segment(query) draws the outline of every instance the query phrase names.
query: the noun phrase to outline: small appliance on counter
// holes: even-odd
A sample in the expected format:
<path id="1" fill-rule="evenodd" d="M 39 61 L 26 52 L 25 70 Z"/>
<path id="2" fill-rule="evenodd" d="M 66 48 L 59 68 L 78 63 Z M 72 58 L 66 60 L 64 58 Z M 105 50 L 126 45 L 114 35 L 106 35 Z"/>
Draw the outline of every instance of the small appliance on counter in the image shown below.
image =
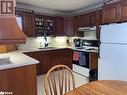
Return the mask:
<path id="1" fill-rule="evenodd" d="M 80 38 L 76 38 L 73 40 L 75 48 L 81 48 L 82 46 L 81 47 L 82 40 Z"/>

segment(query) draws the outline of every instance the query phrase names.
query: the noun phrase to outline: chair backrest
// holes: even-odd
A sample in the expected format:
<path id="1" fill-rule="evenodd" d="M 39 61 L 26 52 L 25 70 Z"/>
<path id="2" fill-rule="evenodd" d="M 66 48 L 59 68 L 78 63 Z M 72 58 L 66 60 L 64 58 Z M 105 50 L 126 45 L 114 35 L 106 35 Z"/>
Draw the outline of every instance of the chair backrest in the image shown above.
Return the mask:
<path id="1" fill-rule="evenodd" d="M 75 88 L 74 77 L 72 70 L 68 67 L 64 65 L 57 65 L 53 67 L 52 67 L 47 73 L 45 77 L 45 81 L 44 84 L 46 95 L 62 95 L 67 92 Z"/>

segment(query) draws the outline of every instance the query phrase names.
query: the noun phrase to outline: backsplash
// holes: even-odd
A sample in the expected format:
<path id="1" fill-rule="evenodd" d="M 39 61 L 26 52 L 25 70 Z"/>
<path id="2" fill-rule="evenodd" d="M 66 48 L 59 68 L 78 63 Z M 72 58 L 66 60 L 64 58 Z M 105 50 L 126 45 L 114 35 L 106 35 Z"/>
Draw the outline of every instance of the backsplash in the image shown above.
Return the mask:
<path id="1" fill-rule="evenodd" d="M 84 39 L 95 40 L 96 40 L 96 32 L 94 31 L 90 31 L 92 32 L 84 32 Z"/>
<path id="2" fill-rule="evenodd" d="M 61 37 L 47 37 L 47 42 L 49 43 L 49 47 L 74 47 L 73 39 L 77 38 L 79 37 L 68 37 L 65 36 Z M 22 44 L 18 46 L 18 49 L 21 50 L 28 50 L 34 48 L 44 47 L 44 43 L 45 43 L 44 37 L 40 37 L 34 38 L 28 37 L 30 38 L 27 38 L 26 44 Z M 84 35 L 86 36 L 81 38 L 84 39 L 97 39 L 95 38 L 94 37 L 95 34 L 94 33 L 93 36 L 89 36 L 89 34 L 88 35 Z M 90 34 L 91 35 L 93 34 Z"/>
<path id="3" fill-rule="evenodd" d="M 47 37 L 47 41 L 49 44 L 50 42 L 49 47 L 63 47 L 72 46 L 73 44 L 73 38 L 75 37 Z M 40 37 L 36 38 L 27 38 L 26 44 L 23 44 L 19 45 L 18 49 L 21 50 L 28 50 L 30 48 L 35 48 L 44 47 L 44 43 L 45 43 L 44 37 Z M 68 43 L 67 41 L 68 39 Z"/>

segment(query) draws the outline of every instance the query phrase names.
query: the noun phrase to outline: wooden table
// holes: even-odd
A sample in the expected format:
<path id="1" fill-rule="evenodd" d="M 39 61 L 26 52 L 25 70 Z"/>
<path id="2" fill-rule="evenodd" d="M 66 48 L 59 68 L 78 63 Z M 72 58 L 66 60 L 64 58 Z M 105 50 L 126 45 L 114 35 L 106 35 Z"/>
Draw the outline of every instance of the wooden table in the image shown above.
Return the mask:
<path id="1" fill-rule="evenodd" d="M 102 80 L 104 81 L 100 80 L 102 81 L 95 81 L 84 85 L 74 89 L 75 90 L 73 90 L 69 92 L 64 94 L 65 95 L 127 95 L 127 80 L 126 82 L 124 81 L 107 80 Z"/>

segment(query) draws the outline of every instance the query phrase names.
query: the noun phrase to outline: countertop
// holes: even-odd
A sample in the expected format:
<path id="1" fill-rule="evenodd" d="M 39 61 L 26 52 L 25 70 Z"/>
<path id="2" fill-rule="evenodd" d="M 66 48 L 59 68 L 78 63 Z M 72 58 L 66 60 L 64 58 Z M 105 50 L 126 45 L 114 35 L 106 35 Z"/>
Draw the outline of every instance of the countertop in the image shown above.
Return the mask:
<path id="1" fill-rule="evenodd" d="M 43 49 L 36 48 L 32 48 L 24 50 L 21 51 L 24 52 L 28 52 L 41 51 L 46 51 L 51 50 L 64 49 L 66 48 L 71 49 L 77 51 L 91 52 L 95 52 L 98 53 L 98 48 L 95 48 L 94 46 L 95 50 L 86 50 L 89 48 L 84 49 L 86 48 L 79 49 L 79 48 L 72 47 L 68 47 L 64 46 L 66 47 L 60 47 L 46 48 L 41 48 Z M 93 48 L 93 47 L 92 47 L 92 48 Z"/>
<path id="2" fill-rule="evenodd" d="M 93 52 L 99 53 L 98 52 L 97 50 L 93 50 L 79 49 L 72 47 L 54 47 L 52 48 L 45 48 L 47 49 L 43 48 L 42 49 L 36 48 L 32 48 L 25 50 L 20 50 L 12 52 L 6 53 L 1 53 L 0 56 L 7 56 L 8 57 L 9 55 L 10 59 L 10 63 L 8 64 L 1 64 L 0 66 L 0 70 L 8 69 L 17 67 L 30 65 L 39 63 L 40 62 L 22 53 L 25 52 L 32 52 L 36 51 L 34 52 L 39 51 L 44 51 L 53 50 L 62 49 L 66 49 L 66 48 L 78 51 Z"/>
<path id="3" fill-rule="evenodd" d="M 10 63 L 8 64 L 1 64 L 0 66 L 0 70 L 8 69 L 18 67 L 30 65 L 39 63 L 40 62 L 24 54 L 20 51 L 13 51 L 15 52 L 4 53 L 0 54 L 0 56 L 9 56 L 10 58 Z"/>

